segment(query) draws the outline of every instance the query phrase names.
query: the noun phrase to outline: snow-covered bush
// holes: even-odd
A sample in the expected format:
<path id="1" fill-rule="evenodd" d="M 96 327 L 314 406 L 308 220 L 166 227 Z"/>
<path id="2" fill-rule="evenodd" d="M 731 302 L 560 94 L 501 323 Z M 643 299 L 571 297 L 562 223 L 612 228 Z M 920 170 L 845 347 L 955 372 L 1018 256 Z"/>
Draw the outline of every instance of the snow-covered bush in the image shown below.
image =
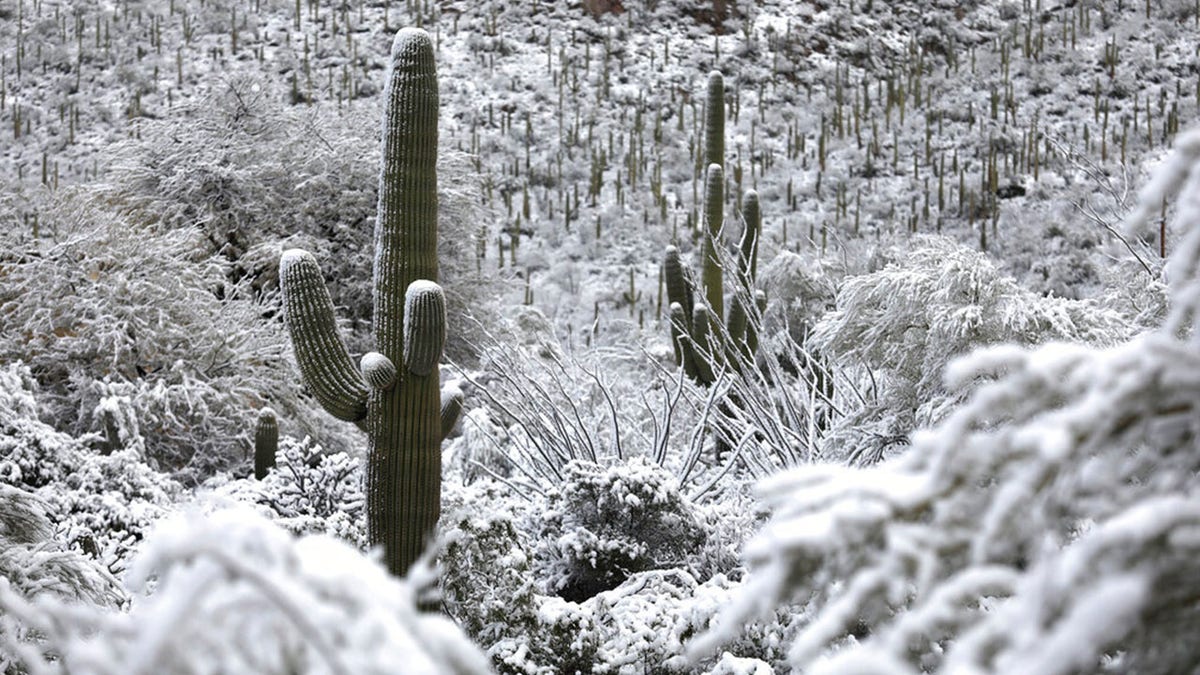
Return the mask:
<path id="1" fill-rule="evenodd" d="M 83 461 L 84 445 L 67 434 L 56 431 L 38 419 L 39 404 L 34 395 L 37 383 L 28 367 L 19 362 L 0 368 L 0 483 L 29 488 L 37 488 L 59 482 L 67 475 L 77 470 Z"/>
<path id="2" fill-rule="evenodd" d="M 528 556 L 511 517 L 501 512 L 477 516 L 463 514 L 455 517 L 448 523 L 443 520 L 441 563 L 442 568 L 441 589 L 446 607 L 464 631 L 481 645 L 492 646 L 506 639 L 531 638 L 538 626 L 535 590 Z"/>
<path id="3" fill-rule="evenodd" d="M 24 361 L 37 381 L 38 417 L 77 437 L 93 431 L 105 435 L 104 400 L 122 400 L 121 409 L 135 418 L 146 460 L 159 468 L 200 476 L 243 460 L 256 408 L 267 399 L 289 419 L 309 420 L 308 405 L 300 400 L 284 356 L 283 327 L 268 325 L 261 316 L 271 308 L 251 300 L 227 281 L 221 263 L 198 254 L 193 230 L 163 231 L 145 227 L 115 214 L 88 194 L 63 190 L 53 209 L 42 214 L 43 222 L 57 229 L 56 241 L 30 243 L 11 253 L 16 261 L 5 266 L 5 282 L 0 288 L 0 359 Z"/>
<path id="4" fill-rule="evenodd" d="M 100 455 L 82 440 L 54 430 L 34 416 L 38 404 L 33 393 L 36 386 L 28 369 L 19 363 L 0 369 L 0 483 L 35 490 L 51 522 L 56 539 L 67 547 L 95 558 L 112 572 L 124 570 L 133 549 L 139 544 L 148 528 L 180 498 L 183 489 L 177 482 L 145 465 L 134 450 L 119 450 L 108 455 Z"/>
<path id="5" fill-rule="evenodd" d="M 691 644 L 692 656 L 707 653 L 738 630 L 744 620 L 794 595 L 809 599 L 811 616 L 790 646 L 791 666 L 812 673 L 868 673 L 969 672 L 974 673 L 1189 672 L 1200 659 L 1193 636 L 1200 623 L 1200 581 L 1195 562 L 1200 552 L 1200 414 L 1200 360 L 1194 323 L 1200 304 L 1200 131 L 1181 136 L 1177 154 L 1146 188 L 1130 223 L 1140 225 L 1183 185 L 1176 222 L 1188 229 L 1167 269 L 1173 304 L 1163 327 L 1122 344 L 1106 348 L 1056 343 L 1039 347 L 996 346 L 957 361 L 946 376 L 949 386 L 974 386 L 969 399 L 936 427 L 915 435 L 912 448 L 902 456 L 864 469 L 825 465 L 797 468 L 764 483 L 760 489 L 775 515 L 745 550 L 754 571 L 719 627 Z"/>
<path id="6" fill-rule="evenodd" d="M 608 467 L 577 461 L 565 465 L 562 486 L 546 494 L 541 511 L 541 541 L 537 551 L 536 565 L 548 591 L 570 600 L 579 601 L 616 586 L 634 572 L 671 567 L 686 567 L 689 558 L 699 550 L 707 535 L 691 504 L 680 494 L 678 482 L 669 472 L 640 457 Z"/>
<path id="7" fill-rule="evenodd" d="M 0 650 L 38 672 L 149 673 L 425 673 L 432 675 L 488 673 L 487 660 L 446 618 L 416 612 L 413 587 L 347 545 L 322 535 L 295 539 L 254 512 L 231 509 L 203 518 L 182 516 L 165 523 L 146 544 L 126 580 L 134 597 L 127 613 L 107 613 L 42 597 L 22 598 L 7 580 L 0 579 L 0 608 L 7 624 L 37 633 L 36 647 L 18 644 L 0 633 Z"/>
<path id="8" fill-rule="evenodd" d="M 66 544 L 95 558 L 114 573 L 122 572 L 152 526 L 171 511 L 184 494 L 183 487 L 170 477 L 146 466 L 133 451 L 123 450 L 104 456 L 88 453 L 73 472 L 63 477 L 61 482 L 45 486 L 39 491 L 54 519 L 56 536 Z"/>
<path id="9" fill-rule="evenodd" d="M 351 352 L 368 351 L 371 316 L 372 226 L 376 211 L 380 145 L 378 103 L 343 108 L 283 106 L 287 91 L 257 76 L 229 78 L 185 114 L 143 124 L 139 136 L 116 143 L 103 195 L 134 220 L 172 228 L 200 229 L 204 251 L 227 260 L 226 276 L 257 294 L 277 289 L 279 254 L 286 248 L 299 247 L 314 253 L 321 261 L 331 295 L 348 323 Z M 447 353 L 458 360 L 472 357 L 476 324 L 465 317 L 474 315 L 491 324 L 494 318 L 486 302 L 498 289 L 494 267 L 476 267 L 477 242 L 488 233 L 480 227 L 490 219 L 479 199 L 479 179 L 464 154 L 445 147 L 439 154 L 439 281 L 446 291 L 448 312 Z"/>
<path id="10" fill-rule="evenodd" d="M 362 485 L 363 469 L 361 461 L 342 452 L 326 454 L 308 438 L 298 441 L 290 436 L 280 439 L 274 467 L 261 482 L 251 477 L 232 481 L 217 488 L 216 494 L 229 496 L 239 501 L 260 506 L 259 510 L 285 529 L 295 534 L 321 533 L 336 537 L 361 549 L 367 546 Z"/>
<path id="11" fill-rule="evenodd" d="M 981 346 L 1003 343 L 1036 344 L 1054 340 L 1078 341 L 1100 345 L 1111 344 L 1131 333 L 1125 318 L 1093 301 L 1038 296 L 1002 273 L 990 259 L 945 237 L 925 236 L 880 271 L 846 279 L 837 294 L 837 308 L 818 322 L 808 346 L 823 354 L 850 376 L 841 381 L 860 390 L 858 397 L 846 394 L 839 397 L 848 407 L 838 425 L 830 452 L 842 451 L 857 457 L 878 458 L 880 439 L 906 438 L 911 429 L 940 420 L 960 398 L 948 395 L 942 385 L 942 374 L 948 361 Z M 856 376 L 854 366 L 867 368 L 868 376 Z"/>
<path id="12" fill-rule="evenodd" d="M 53 528 L 46 505 L 32 493 L 12 486 L 0 484 L 0 578 L 6 579 L 12 589 L 29 597 L 49 592 L 63 598 L 85 601 L 106 606 L 118 604 L 122 597 L 116 580 L 107 570 L 77 552 L 64 549 L 53 537 Z"/>

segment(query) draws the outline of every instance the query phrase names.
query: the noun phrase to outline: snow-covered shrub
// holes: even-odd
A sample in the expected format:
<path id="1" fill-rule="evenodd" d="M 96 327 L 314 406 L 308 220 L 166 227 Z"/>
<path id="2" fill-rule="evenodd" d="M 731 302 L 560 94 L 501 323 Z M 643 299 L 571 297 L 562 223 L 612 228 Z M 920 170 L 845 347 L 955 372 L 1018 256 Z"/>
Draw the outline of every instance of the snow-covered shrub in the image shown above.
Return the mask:
<path id="1" fill-rule="evenodd" d="M 107 570 L 75 551 L 65 550 L 53 537 L 53 528 L 46 505 L 31 492 L 0 483 L 0 576 L 17 592 L 29 597 L 49 592 L 60 597 L 108 606 L 117 604 L 122 597 L 116 580 Z"/>
<path id="2" fill-rule="evenodd" d="M 469 635 L 483 645 L 493 645 L 502 637 L 527 634 L 536 626 L 536 607 L 529 559 L 511 517 L 502 513 L 492 513 L 476 517 L 464 514 L 447 523 L 443 520 L 441 540 L 442 581 L 441 590 L 449 612 Z"/>
<path id="3" fill-rule="evenodd" d="M 202 475 L 243 460 L 256 408 L 266 398 L 289 419 L 309 421 L 308 405 L 299 399 L 285 357 L 282 326 L 268 325 L 261 316 L 271 308 L 246 298 L 226 280 L 222 265 L 213 259 L 197 256 L 193 230 L 161 231 L 144 227 L 113 213 L 90 195 L 62 190 L 54 208 L 42 214 L 43 223 L 56 226 L 56 242 L 31 243 L 12 253 L 16 261 L 5 266 L 5 283 L 0 288 L 0 359 L 25 361 L 37 382 L 38 417 L 73 435 L 105 432 L 101 401 L 117 396 L 127 414 L 135 417 L 148 461 L 161 468 Z"/>
<path id="4" fill-rule="evenodd" d="M 783 249 L 761 271 L 761 284 L 768 294 L 769 300 L 765 326 L 768 332 L 783 329 L 788 330 L 794 341 L 802 345 L 808 334 L 825 313 L 834 307 L 835 285 L 830 273 L 817 261 L 809 261 L 797 254 Z"/>
<path id="5" fill-rule="evenodd" d="M 6 580 L 0 580 L 0 607 L 8 622 L 38 633 L 37 650 L 26 648 L 17 653 L 11 639 L 2 647 L 26 666 L 52 672 L 127 673 L 401 673 L 445 674 L 488 673 L 487 660 L 444 616 L 418 614 L 411 583 L 391 577 L 381 566 L 345 544 L 325 536 L 311 536 L 297 540 L 262 517 L 244 509 L 218 512 L 206 518 L 181 517 L 168 521 L 148 540 L 126 578 L 134 597 L 127 613 L 106 613 L 45 598 L 23 599 Z"/>
<path id="6" fill-rule="evenodd" d="M 762 484 L 761 492 L 776 514 L 745 550 L 753 569 L 748 582 L 718 628 L 691 644 L 692 656 L 706 653 L 737 631 L 744 620 L 794 595 L 809 599 L 811 616 L 790 647 L 791 666 L 809 673 L 968 673 L 1189 672 L 1200 659 L 1194 635 L 1200 623 L 1200 581 L 1195 562 L 1200 554 L 1200 414 L 1200 360 L 1194 323 L 1200 304 L 1200 131 L 1180 137 L 1177 156 L 1155 175 L 1130 223 L 1142 225 L 1183 185 L 1176 222 L 1189 229 L 1169 265 L 1172 308 L 1162 328 L 1111 348 L 1057 343 L 1040 347 L 996 346 L 955 362 L 946 377 L 950 386 L 975 386 L 970 398 L 936 427 L 918 434 L 905 455 L 865 469 L 826 465 L 797 468 Z"/>
<path id="7" fill-rule="evenodd" d="M 288 92 L 258 77 L 231 78 L 183 114 L 143 123 L 138 137 L 117 142 L 103 195 L 136 221 L 174 228 L 199 228 L 206 252 L 227 259 L 226 276 L 258 294 L 278 288 L 278 256 L 285 248 L 300 247 L 313 252 L 321 262 L 331 296 L 349 322 L 349 347 L 357 353 L 370 349 L 372 242 L 380 161 L 378 105 L 306 108 L 281 104 Z M 479 180 L 465 154 L 446 148 L 439 152 L 439 281 L 446 291 L 448 315 L 447 354 L 459 360 L 473 356 L 470 344 L 479 337 L 469 315 L 494 323 L 486 302 L 498 290 L 494 267 L 476 267 L 477 241 L 487 233 L 479 227 L 490 219 L 479 199 Z"/>
<path id="8" fill-rule="evenodd" d="M 280 438 L 275 467 L 260 481 L 251 477 L 233 481 L 218 488 L 217 494 L 230 496 L 237 500 L 256 505 L 277 524 L 296 535 L 321 533 L 336 537 L 361 549 L 367 546 L 362 485 L 363 469 L 361 461 L 342 452 L 326 454 L 308 438 L 298 441 L 290 436 Z"/>
<path id="9" fill-rule="evenodd" d="M 827 314 L 815 328 L 809 346 L 833 360 L 837 367 L 864 366 L 872 375 L 856 378 L 851 370 L 848 386 L 858 387 L 865 403 L 845 411 L 847 416 L 839 421 L 835 451 L 848 447 L 851 454 L 878 457 L 878 451 L 862 452 L 865 446 L 878 445 L 879 439 L 906 438 L 911 428 L 940 420 L 958 399 L 948 395 L 942 385 L 942 373 L 948 361 L 977 347 L 1002 343 L 1036 344 L 1054 340 L 1080 341 L 1100 345 L 1111 344 L 1132 332 L 1126 321 L 1116 313 L 1091 300 L 1072 300 L 1036 295 L 1002 273 L 986 256 L 944 237 L 923 236 L 895 262 L 874 273 L 848 278 L 839 289 L 836 310 Z M 838 399 L 852 406 L 859 396 L 843 395 Z"/>
<path id="10" fill-rule="evenodd" d="M 67 434 L 59 432 L 38 420 L 39 404 L 35 397 L 37 383 L 28 367 L 18 362 L 0 368 L 0 483 L 29 488 L 38 488 L 59 482 L 67 475 L 77 470 L 83 460 L 86 449 L 83 444 Z"/>
<path id="11" fill-rule="evenodd" d="M 19 363 L 0 369 L 0 483 L 36 490 L 51 521 L 56 539 L 68 547 L 93 557 L 114 573 L 124 569 L 131 554 L 152 524 L 166 513 L 183 492 L 181 484 L 142 463 L 136 449 L 120 450 L 101 456 L 83 441 L 62 433 L 33 417 L 37 404 L 33 391 L 36 385 L 28 369 Z"/>
<path id="12" fill-rule="evenodd" d="M 114 573 L 122 572 L 146 534 L 156 522 L 172 510 L 184 491 L 182 486 L 170 477 L 146 466 L 132 450 L 121 450 L 106 456 L 87 453 L 78 467 L 59 482 L 45 486 L 39 491 L 54 519 L 56 536 L 72 548 L 92 556 Z"/>
<path id="13" fill-rule="evenodd" d="M 598 671 L 625 675 L 680 675 L 698 672 L 694 664 L 688 664 L 678 657 L 687 641 L 704 630 L 737 593 L 740 584 L 719 574 L 702 583 L 681 568 L 640 572 L 631 576 L 618 587 L 603 592 L 588 600 L 583 607 L 597 615 L 598 637 L 597 663 L 602 664 Z M 779 661 L 784 655 L 784 646 L 780 638 L 787 632 L 791 617 L 782 609 L 769 619 L 747 625 L 737 641 L 726 645 L 727 654 L 735 654 L 758 666 L 770 668 L 767 664 Z M 721 659 L 730 665 L 737 662 Z M 715 664 L 716 672 L 723 672 Z"/>
<path id="14" fill-rule="evenodd" d="M 616 586 L 633 572 L 670 567 L 686 567 L 689 558 L 699 550 L 707 535 L 691 504 L 680 494 L 678 482 L 669 472 L 640 457 L 608 467 L 577 461 L 565 465 L 562 486 L 545 494 L 536 564 L 548 591 L 570 600 L 579 601 Z"/>

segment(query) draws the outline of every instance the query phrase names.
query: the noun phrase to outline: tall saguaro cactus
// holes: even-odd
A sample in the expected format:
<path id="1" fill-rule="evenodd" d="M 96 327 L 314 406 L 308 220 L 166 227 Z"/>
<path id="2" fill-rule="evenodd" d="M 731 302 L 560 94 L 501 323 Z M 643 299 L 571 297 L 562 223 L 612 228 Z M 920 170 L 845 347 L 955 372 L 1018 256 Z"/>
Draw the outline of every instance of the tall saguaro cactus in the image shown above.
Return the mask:
<path id="1" fill-rule="evenodd" d="M 368 433 L 367 496 L 368 535 L 373 545 L 382 544 L 390 571 L 402 575 L 418 559 L 432 535 L 440 513 L 441 462 L 440 447 L 444 429 L 454 426 L 442 414 L 457 414 L 462 405 L 443 406 L 437 365 L 445 339 L 445 300 L 437 279 L 437 143 L 438 89 L 432 41 L 424 30 L 405 28 L 396 33 L 386 88 L 378 211 L 374 237 L 373 330 L 378 351 L 364 355 L 357 369 L 336 329 L 332 304 L 314 257 L 300 249 L 285 252 L 280 262 L 285 316 L 303 378 L 323 407 L 336 418 L 356 423 Z"/>
<path id="2" fill-rule="evenodd" d="M 678 249 L 673 246 L 667 248 L 663 266 L 668 298 L 672 340 L 677 362 L 689 377 L 705 385 L 711 384 L 727 356 L 734 367 L 744 358 L 752 358 L 758 342 L 756 326 L 750 319 L 749 301 L 753 300 L 757 313 L 761 314 L 766 297 L 754 289 L 758 241 L 761 228 L 761 211 L 757 193 L 751 190 L 744 197 L 742 217 L 745 225 L 738 253 L 734 287 L 726 317 L 724 273 L 721 253 L 724 218 L 724 85 L 721 73 L 714 71 L 709 74 L 706 99 L 703 161 L 705 166 L 703 217 L 703 247 L 700 278 L 702 303 L 695 302 L 696 286 L 688 268 L 681 262 Z M 713 326 L 713 321 L 724 322 L 724 330 Z"/>

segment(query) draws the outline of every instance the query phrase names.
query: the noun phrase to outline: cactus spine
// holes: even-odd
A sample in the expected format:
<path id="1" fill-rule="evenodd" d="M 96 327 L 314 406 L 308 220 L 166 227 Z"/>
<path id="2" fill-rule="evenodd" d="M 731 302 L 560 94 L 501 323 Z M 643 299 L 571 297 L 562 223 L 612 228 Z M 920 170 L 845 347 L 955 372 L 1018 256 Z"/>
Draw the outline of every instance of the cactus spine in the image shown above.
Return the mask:
<path id="1" fill-rule="evenodd" d="M 437 281 L 437 144 L 438 92 L 432 40 L 424 30 L 401 28 L 393 42 L 383 122 L 383 158 L 374 241 L 373 330 L 378 351 L 364 355 L 357 370 L 336 330 L 332 305 L 313 256 L 302 251 L 286 251 L 280 263 L 285 317 L 304 380 L 327 411 L 340 419 L 358 423 L 368 434 L 367 497 L 368 534 L 372 544 L 382 545 L 389 570 L 401 576 L 418 559 L 432 535 L 440 513 L 441 463 L 440 445 L 446 423 L 442 416 L 438 366 L 445 338 L 445 299 Z"/>
<path id="2" fill-rule="evenodd" d="M 259 413 L 256 424 L 254 439 L 255 455 L 255 478 L 260 481 L 275 467 L 279 436 L 279 431 L 276 413 L 270 408 L 262 408 Z"/>

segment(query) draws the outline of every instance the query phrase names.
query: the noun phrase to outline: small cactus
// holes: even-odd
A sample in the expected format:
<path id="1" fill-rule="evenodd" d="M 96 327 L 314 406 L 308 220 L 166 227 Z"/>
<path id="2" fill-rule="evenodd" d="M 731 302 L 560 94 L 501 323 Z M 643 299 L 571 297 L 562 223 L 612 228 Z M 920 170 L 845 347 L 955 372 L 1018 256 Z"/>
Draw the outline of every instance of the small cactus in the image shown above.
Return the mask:
<path id="1" fill-rule="evenodd" d="M 279 436 L 279 431 L 276 413 L 270 408 L 262 408 L 259 413 L 256 424 L 254 437 L 255 459 L 255 479 L 262 480 L 275 467 Z"/>

